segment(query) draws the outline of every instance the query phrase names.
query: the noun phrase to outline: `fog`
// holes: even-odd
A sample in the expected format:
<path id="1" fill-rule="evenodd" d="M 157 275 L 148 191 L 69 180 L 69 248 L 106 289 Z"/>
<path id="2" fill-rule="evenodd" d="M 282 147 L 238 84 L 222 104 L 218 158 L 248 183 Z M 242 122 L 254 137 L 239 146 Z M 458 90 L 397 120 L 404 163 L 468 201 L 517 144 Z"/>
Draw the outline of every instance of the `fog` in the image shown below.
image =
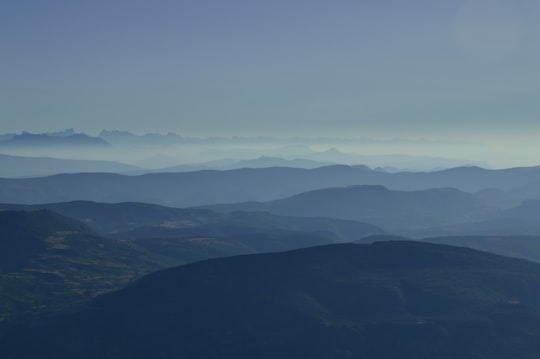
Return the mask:
<path id="1" fill-rule="evenodd" d="M 103 160 L 120 162 L 151 170 L 184 165 L 205 165 L 209 168 L 218 168 L 229 165 L 231 161 L 250 160 L 264 156 L 288 160 L 301 159 L 320 162 L 324 165 L 332 163 L 352 165 L 365 165 L 372 168 L 381 167 L 390 170 L 429 170 L 472 165 L 487 168 L 501 168 L 538 165 L 535 155 L 539 148 L 533 141 L 523 137 L 496 138 L 477 140 L 473 138 L 449 139 L 367 138 L 305 137 L 182 137 L 174 134 L 162 135 L 138 135 L 114 136 L 110 132 L 99 137 L 88 137 L 105 140 L 108 144 L 101 146 L 64 145 L 53 144 L 44 146 L 28 144 L 14 146 L 5 141 L 0 142 L 0 154 L 34 157 L 49 157 L 65 159 Z"/>

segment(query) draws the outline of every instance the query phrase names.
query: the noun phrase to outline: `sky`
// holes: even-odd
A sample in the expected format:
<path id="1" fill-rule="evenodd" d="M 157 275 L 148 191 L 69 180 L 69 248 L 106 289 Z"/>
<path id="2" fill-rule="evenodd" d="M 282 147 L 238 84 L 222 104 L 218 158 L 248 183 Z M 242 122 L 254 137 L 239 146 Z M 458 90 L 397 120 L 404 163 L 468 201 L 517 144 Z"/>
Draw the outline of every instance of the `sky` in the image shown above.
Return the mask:
<path id="1" fill-rule="evenodd" d="M 102 129 L 165 133 L 170 132 L 195 136 L 314 136 L 480 140 L 523 142 L 531 140 L 540 128 L 540 2 L 536 0 L 354 0 L 321 1 L 317 0 L 262 1 L 256 0 L 92 0 L 0 0 L 0 133 L 27 131 L 34 132 L 58 131 L 69 127 L 95 135 Z"/>

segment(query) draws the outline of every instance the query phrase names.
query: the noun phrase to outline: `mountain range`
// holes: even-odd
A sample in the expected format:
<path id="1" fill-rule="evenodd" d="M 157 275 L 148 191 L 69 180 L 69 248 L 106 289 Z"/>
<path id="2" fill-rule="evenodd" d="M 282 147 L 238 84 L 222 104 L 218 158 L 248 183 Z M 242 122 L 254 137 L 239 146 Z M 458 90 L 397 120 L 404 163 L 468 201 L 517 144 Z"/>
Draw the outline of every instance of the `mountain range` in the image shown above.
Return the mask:
<path id="1" fill-rule="evenodd" d="M 4 154 L 64 158 L 68 154 L 71 159 L 112 159 L 116 161 L 135 164 L 140 167 L 154 169 L 173 167 L 181 171 L 207 169 L 229 169 L 244 166 L 251 167 L 250 163 L 222 167 L 224 158 L 231 158 L 233 162 L 239 162 L 256 157 L 274 157 L 283 158 L 282 162 L 266 160 L 273 166 L 295 166 L 312 168 L 319 163 L 327 164 L 336 163 L 354 165 L 363 164 L 390 172 L 405 171 L 429 171 L 460 166 L 490 166 L 485 162 L 454 158 L 448 158 L 398 153 L 394 154 L 375 155 L 365 149 L 357 153 L 341 151 L 335 147 L 357 147 L 361 144 L 383 146 L 389 141 L 379 141 L 371 139 L 298 138 L 250 137 L 219 137 L 199 138 L 183 136 L 173 133 L 160 134 L 152 133 L 137 135 L 127 131 L 103 130 L 96 136 L 76 132 L 72 128 L 58 132 L 32 133 L 28 132 L 0 134 L 0 149 Z M 395 138 L 392 143 L 401 143 L 412 145 L 416 141 L 401 141 Z M 257 161 L 258 168 L 263 161 Z M 424 140 L 415 144 L 425 144 Z M 320 150 L 321 146 L 326 149 Z"/>
<path id="2" fill-rule="evenodd" d="M 240 160 L 227 159 L 211 161 L 195 164 L 187 164 L 163 168 L 152 171 L 153 172 L 185 172 L 205 170 L 227 170 L 247 168 L 258 168 L 281 167 L 285 167 L 311 169 L 332 165 L 335 163 L 330 162 L 326 162 L 304 159 L 286 159 L 278 157 L 262 156 L 257 158 Z"/>
<path id="3" fill-rule="evenodd" d="M 110 237 L 129 239 L 148 237 L 158 238 L 165 237 L 175 237 L 180 238 L 198 236 L 237 236 L 241 234 L 267 233 L 273 230 L 295 232 L 303 232 L 315 234 L 325 237 L 332 241 L 339 242 L 353 241 L 369 235 L 383 233 L 382 229 L 373 225 L 360 222 L 326 218 L 294 217 L 279 216 L 264 212 L 244 212 L 238 211 L 224 214 L 204 209 L 189 209 L 174 208 L 135 202 L 111 204 L 82 201 L 71 202 L 31 205 L 0 204 L 0 209 L 9 210 L 27 210 L 46 209 L 80 221 L 102 235 Z"/>
<path id="4" fill-rule="evenodd" d="M 90 203 L 49 204 L 49 209 L 29 208 L 25 206 L 14 206 L 20 210 L 0 210 L 0 329 L 18 322 L 26 323 L 38 321 L 46 315 L 70 308 L 99 294 L 120 288 L 145 274 L 159 269 L 210 258 L 244 254 L 281 251 L 361 238 L 382 231 L 374 226 L 359 223 L 324 219 L 299 219 L 260 214 L 238 213 L 226 216 L 203 210 L 186 210 L 131 203 L 114 205 Z M 56 212 L 67 212 L 72 218 L 61 215 Z M 84 222 L 77 220 L 78 215 Z"/>
<path id="5" fill-rule="evenodd" d="M 102 131 L 96 138 L 70 129 L 58 132 L 0 135 L 0 160 L 0 217 L 0 358 L 242 358 L 467 358 L 537 358 L 540 350 L 540 167 L 522 167 L 494 170 L 471 166 L 424 172 L 387 167 L 395 157 L 405 167 L 417 160 L 426 167 L 435 158 L 418 156 L 364 155 L 342 152 L 334 147 L 317 153 L 307 146 L 314 141 L 264 138 L 189 138 L 172 133 L 136 135 L 123 131 Z M 372 169 L 364 165 L 336 165 L 331 162 L 357 163 L 358 159 L 378 158 L 381 167 Z M 147 168 L 110 161 L 87 160 L 96 158 L 130 158 L 130 163 L 147 163 Z M 189 163 L 176 161 L 179 156 L 195 161 L 197 154 L 221 159 Z M 250 146 L 258 146 L 266 155 L 247 160 Z M 293 150 L 304 154 L 297 157 L 268 156 Z"/>
<path id="6" fill-rule="evenodd" d="M 266 202 L 253 202 L 233 204 L 215 205 L 206 207 L 214 210 L 227 212 L 240 210 L 245 211 L 266 211 L 280 215 L 297 216 L 312 216 L 337 218 L 372 223 L 389 231 L 413 231 L 427 226 L 432 227 L 439 225 L 469 222 L 486 214 L 490 209 L 485 207 L 479 199 L 471 194 L 454 189 L 432 189 L 417 191 L 393 191 L 381 186 L 374 186 L 364 185 L 323 189 L 306 192 L 284 199 Z"/>
<path id="7" fill-rule="evenodd" d="M 86 200 L 102 202 L 117 202 L 134 201 L 181 207 L 250 201 L 267 201 L 283 198 L 308 191 L 325 188 L 369 184 L 382 185 L 392 190 L 402 190 L 411 191 L 434 188 L 452 188 L 471 193 L 482 191 L 482 195 L 495 204 L 507 206 L 518 205 L 522 200 L 540 198 L 540 167 L 488 170 L 474 167 L 453 169 L 434 172 L 412 172 L 386 173 L 372 170 L 364 166 L 349 166 L 337 165 L 311 169 L 283 168 L 242 169 L 219 171 L 211 170 L 181 173 L 160 173 L 132 176 L 99 173 L 67 174 L 25 179 L 0 179 L 0 202 L 9 203 L 45 203 L 78 200 Z"/>
<path id="8" fill-rule="evenodd" d="M 142 168 L 114 161 L 62 159 L 46 157 L 39 157 L 17 156 L 0 154 L 0 177 L 6 178 L 29 177 L 40 177 L 63 173 L 106 172 L 125 173 L 144 172 Z"/>
<path id="9" fill-rule="evenodd" d="M 361 222 L 321 217 L 293 217 L 276 215 L 266 212 L 251 212 L 239 211 L 220 213 L 205 209 L 178 209 L 142 203 L 122 203 L 114 204 L 76 201 L 72 202 L 35 205 L 20 205 L 0 204 L 0 210 L 23 210 L 29 213 L 37 213 L 41 210 L 48 210 L 81 222 L 79 226 L 85 226 L 99 236 L 129 241 L 151 252 L 163 256 L 171 263 L 181 264 L 197 260 L 221 256 L 284 250 L 316 244 L 347 242 L 370 243 L 378 241 L 405 240 L 409 238 L 386 235 L 381 228 Z M 485 225 L 485 232 L 474 235 L 465 233 L 450 235 L 440 228 L 417 231 L 416 240 L 427 242 L 463 246 L 502 255 L 522 258 L 540 262 L 540 232 L 534 230 L 538 225 L 538 211 L 530 211 L 530 206 L 536 203 L 532 201 L 526 204 L 526 211 L 520 207 L 498 213 L 496 220 L 449 226 L 454 229 L 462 228 L 464 232 L 473 226 Z M 489 230 L 495 222 L 503 223 L 511 234 L 497 233 L 498 227 Z M 508 213 L 516 215 L 523 213 L 512 226 L 512 217 Z M 40 231 L 27 224 L 27 230 Z M 420 233 L 432 233 L 422 237 Z M 528 234 L 519 232 L 529 229 Z"/>
<path id="10" fill-rule="evenodd" d="M 0 148 L 35 147 L 39 148 L 56 147 L 74 147 L 98 147 L 111 146 L 108 142 L 100 138 L 89 136 L 83 133 L 75 133 L 72 131 L 67 131 L 69 132 L 36 134 L 25 132 L 4 138 L 0 143 Z"/>
<path id="11" fill-rule="evenodd" d="M 0 356 L 7 358 L 32 358 L 39 353 L 47 357 L 147 357 L 158 347 L 162 357 L 236 357 L 300 357 L 306 353 L 318 357 L 338 358 L 345 357 L 387 358 L 395 356 L 437 358 L 533 357 L 537 354 L 535 333 L 540 323 L 540 297 L 535 294 L 540 286 L 540 267 L 532 263 L 441 244 L 457 245 L 540 262 L 540 237 L 506 236 L 462 236 L 421 238 L 424 244 L 388 235 L 368 235 L 379 229 L 362 223 L 321 218 L 299 218 L 278 216 L 263 212 L 236 212 L 222 214 L 203 209 L 176 209 L 141 203 L 110 204 L 87 202 L 70 202 L 44 205 L 2 205 L 0 212 L 0 286 L 8 295 L 0 296 Z M 374 244 L 321 245 L 357 237 L 357 242 Z M 158 269 L 191 262 L 198 262 L 145 276 Z M 284 251 L 301 247 L 311 248 L 260 256 L 256 253 Z M 226 259 L 199 261 L 217 257 L 230 257 Z M 71 219 L 50 211 L 62 212 Z"/>

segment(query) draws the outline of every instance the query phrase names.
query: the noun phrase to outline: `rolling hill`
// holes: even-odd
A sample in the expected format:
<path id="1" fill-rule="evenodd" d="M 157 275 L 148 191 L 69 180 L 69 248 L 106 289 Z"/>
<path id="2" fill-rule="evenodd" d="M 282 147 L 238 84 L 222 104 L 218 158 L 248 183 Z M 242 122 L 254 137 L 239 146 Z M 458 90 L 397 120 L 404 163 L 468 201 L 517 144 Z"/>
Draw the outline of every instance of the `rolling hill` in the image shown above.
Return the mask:
<path id="1" fill-rule="evenodd" d="M 447 188 L 433 189 L 418 191 L 402 191 L 390 190 L 382 186 L 369 186 L 365 185 L 323 189 L 303 193 L 284 199 L 266 202 L 254 202 L 208 206 L 206 208 L 225 212 L 241 210 L 246 211 L 267 211 L 275 214 L 293 216 L 313 216 L 328 217 L 372 223 L 389 231 L 406 232 L 414 231 L 423 228 L 446 224 L 469 222 L 476 218 L 480 218 L 490 212 L 490 208 L 483 205 L 482 201 L 475 196 L 458 190 Z"/>
<path id="2" fill-rule="evenodd" d="M 40 357 L 71 358 L 213 358 L 384 358 L 425 358 L 435 359 L 468 358 L 537 358 L 540 352 L 540 265 L 462 248 L 405 241 L 376 243 L 369 245 L 341 244 L 303 249 L 282 253 L 242 256 L 204 261 L 151 274 L 123 290 L 100 297 L 77 312 L 52 319 L 37 327 L 14 330 L 0 340 L 0 355 L 8 359 Z"/>
<path id="3" fill-rule="evenodd" d="M 17 211 L 0 210 L 0 328 L 18 321 L 35 321 L 46 315 L 62 310 L 106 292 L 120 288 L 145 274 L 159 269 L 206 259 L 233 255 L 280 251 L 332 243 L 332 234 L 311 232 L 270 227 L 242 227 L 224 223 L 213 226 L 207 224 L 198 229 L 189 227 L 182 233 L 167 233 L 157 237 L 156 228 L 144 227 L 151 234 L 137 236 L 125 235 L 129 240 L 107 238 L 97 233 L 81 222 L 61 215 L 46 209 L 37 210 Z M 130 225 L 129 218 L 114 210 L 123 206 L 107 205 L 110 213 L 116 213 Z M 153 208 L 158 211 L 174 212 L 174 209 Z M 350 229 L 361 228 L 362 224 L 353 223 Z M 70 203 L 67 208 L 87 207 Z M 180 211 L 210 213 L 209 211 L 191 210 Z M 101 208 L 99 204 L 84 204 L 96 207 Z M 140 214 L 149 213 L 143 209 Z M 100 213 L 106 216 L 108 212 L 104 211 Z M 201 216 L 205 221 L 209 217 Z"/>
<path id="4" fill-rule="evenodd" d="M 249 212 L 219 213 L 208 210 L 189 208 L 185 209 L 165 207 L 151 204 L 130 202 L 113 204 L 82 201 L 36 205 L 20 205 L 0 204 L 0 209 L 47 209 L 81 221 L 103 235 L 126 239 L 149 237 L 191 237 L 196 236 L 229 237 L 233 235 L 258 233 L 262 234 L 274 231 L 304 232 L 317 234 L 336 242 L 353 241 L 365 236 L 382 233 L 382 229 L 370 224 L 329 218 L 289 217 L 273 215 L 269 213 L 260 212 L 254 213 Z"/>

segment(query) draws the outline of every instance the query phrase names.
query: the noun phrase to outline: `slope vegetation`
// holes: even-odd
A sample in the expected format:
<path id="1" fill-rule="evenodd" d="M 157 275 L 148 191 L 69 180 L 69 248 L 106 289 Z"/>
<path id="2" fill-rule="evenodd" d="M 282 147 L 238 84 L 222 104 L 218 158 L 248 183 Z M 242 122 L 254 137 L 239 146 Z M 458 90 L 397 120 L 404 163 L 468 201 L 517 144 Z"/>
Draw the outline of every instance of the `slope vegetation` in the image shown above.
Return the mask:
<path id="1" fill-rule="evenodd" d="M 74 220 L 46 210 L 37 211 L 0 211 L 0 289 L 0 324 L 17 320 L 24 320 L 70 307 L 74 303 L 88 299 L 100 294 L 120 288 L 135 279 L 163 267 L 165 263 L 159 258 L 127 242 L 100 237 L 83 224 Z"/>
<path id="2" fill-rule="evenodd" d="M 0 342 L 0 354 L 5 358 L 53 357 L 58 358 L 218 358 L 415 358 L 538 358 L 540 349 L 540 265 L 462 248 L 405 241 L 376 243 L 369 245 L 341 244 L 304 249 L 282 253 L 233 257 L 206 261 L 158 272 L 144 278 L 124 290 L 101 297 L 79 312 L 57 318 L 40 328 L 14 330 Z"/>

